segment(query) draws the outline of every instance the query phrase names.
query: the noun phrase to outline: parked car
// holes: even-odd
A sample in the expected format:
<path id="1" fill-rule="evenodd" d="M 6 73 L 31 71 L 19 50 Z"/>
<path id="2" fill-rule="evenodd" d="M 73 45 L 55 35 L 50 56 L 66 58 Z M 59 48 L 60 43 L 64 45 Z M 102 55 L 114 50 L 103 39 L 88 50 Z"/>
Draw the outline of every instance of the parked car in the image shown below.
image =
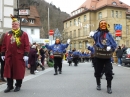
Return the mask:
<path id="1" fill-rule="evenodd" d="M 126 66 L 130 66 L 130 48 L 128 48 L 123 52 L 122 59 L 122 64 L 124 64 Z"/>

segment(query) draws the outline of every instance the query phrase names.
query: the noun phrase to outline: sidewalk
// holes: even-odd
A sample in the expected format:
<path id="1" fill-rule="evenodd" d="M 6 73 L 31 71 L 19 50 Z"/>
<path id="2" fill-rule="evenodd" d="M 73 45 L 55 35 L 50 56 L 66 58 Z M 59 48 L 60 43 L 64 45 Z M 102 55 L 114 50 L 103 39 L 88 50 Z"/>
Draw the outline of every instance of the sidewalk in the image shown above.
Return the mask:
<path id="1" fill-rule="evenodd" d="M 26 68 L 25 75 L 26 76 L 30 75 L 30 70 Z M 0 85 L 5 84 L 7 82 L 2 82 L 0 79 Z M 39 66 L 37 69 L 39 72 L 42 71 L 42 70 Z M 44 68 L 45 66 L 45 69 L 49 68 L 47 64 L 45 64 Z"/>

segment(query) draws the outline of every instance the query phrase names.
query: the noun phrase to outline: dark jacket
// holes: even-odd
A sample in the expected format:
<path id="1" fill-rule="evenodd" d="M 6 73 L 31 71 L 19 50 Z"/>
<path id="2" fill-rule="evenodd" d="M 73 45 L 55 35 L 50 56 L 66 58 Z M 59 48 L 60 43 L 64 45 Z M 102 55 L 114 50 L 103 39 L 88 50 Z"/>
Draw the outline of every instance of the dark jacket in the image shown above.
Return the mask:
<path id="1" fill-rule="evenodd" d="M 44 60 L 45 56 L 45 52 L 41 47 L 40 52 L 40 54 Z"/>
<path id="2" fill-rule="evenodd" d="M 36 61 L 38 57 L 37 50 L 35 48 L 31 48 L 29 54 L 29 58 L 28 63 L 31 65 L 35 65 Z"/>
<path id="3" fill-rule="evenodd" d="M 118 58 L 122 58 L 123 51 L 121 49 L 117 49 L 116 54 Z"/>

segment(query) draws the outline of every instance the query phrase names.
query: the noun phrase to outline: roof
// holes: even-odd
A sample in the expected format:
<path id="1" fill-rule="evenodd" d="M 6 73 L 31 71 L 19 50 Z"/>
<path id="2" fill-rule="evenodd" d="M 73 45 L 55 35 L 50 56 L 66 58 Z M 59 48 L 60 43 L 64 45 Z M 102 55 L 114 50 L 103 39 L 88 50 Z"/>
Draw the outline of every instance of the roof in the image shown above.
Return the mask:
<path id="1" fill-rule="evenodd" d="M 21 25 L 24 26 L 28 26 L 37 27 L 41 27 L 41 23 L 39 14 L 35 6 L 30 6 L 30 15 L 28 16 L 20 16 L 29 22 L 24 22 L 26 23 L 22 22 Z M 35 20 L 33 24 L 28 21 L 31 19 Z"/>
<path id="2" fill-rule="evenodd" d="M 108 7 L 118 7 L 116 8 L 130 9 L 130 6 L 118 0 L 86 0 L 79 8 L 73 11 L 72 12 L 72 13 L 77 10 L 81 8 L 82 8 L 86 9 L 81 12 L 72 16 L 67 19 L 62 22 L 64 22 L 77 16 L 89 11 L 94 10 L 95 11 L 102 8 L 110 6 Z M 126 14 L 130 14 L 130 11 L 128 12 L 127 13 L 127 9 L 126 12 Z M 117 5 L 114 5 L 115 4 Z"/>
<path id="3" fill-rule="evenodd" d="M 102 6 L 117 6 L 123 8 L 127 8 L 130 6 L 118 0 L 87 0 L 77 9 L 84 7 L 84 8 L 91 9 L 95 10 L 101 7 Z M 117 5 L 112 4 L 114 1 Z"/>

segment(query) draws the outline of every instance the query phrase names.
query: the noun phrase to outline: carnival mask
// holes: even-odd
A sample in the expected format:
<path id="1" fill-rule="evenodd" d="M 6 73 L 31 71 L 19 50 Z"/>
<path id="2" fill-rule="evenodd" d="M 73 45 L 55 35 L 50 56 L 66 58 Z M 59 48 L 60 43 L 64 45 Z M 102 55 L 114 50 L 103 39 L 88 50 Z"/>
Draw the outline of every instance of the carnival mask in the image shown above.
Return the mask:
<path id="1" fill-rule="evenodd" d="M 60 40 L 58 39 L 56 39 L 56 44 L 59 44 L 60 42 Z"/>
<path id="2" fill-rule="evenodd" d="M 107 28 L 107 22 L 103 20 L 103 22 L 102 20 L 99 24 L 99 26 L 101 30 L 106 30 Z"/>

